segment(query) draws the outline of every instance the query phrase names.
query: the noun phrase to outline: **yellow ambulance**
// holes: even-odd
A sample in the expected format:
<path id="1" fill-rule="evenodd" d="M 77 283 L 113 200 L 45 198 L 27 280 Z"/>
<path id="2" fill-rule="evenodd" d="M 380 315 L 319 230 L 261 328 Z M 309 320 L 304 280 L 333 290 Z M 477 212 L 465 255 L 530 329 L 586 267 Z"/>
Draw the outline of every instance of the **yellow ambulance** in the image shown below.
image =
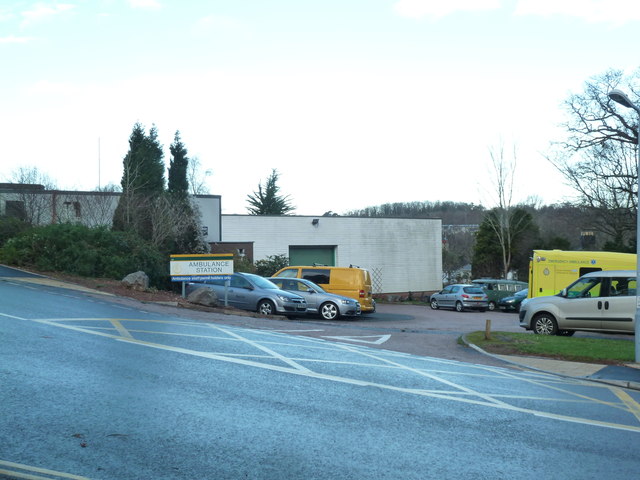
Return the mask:
<path id="1" fill-rule="evenodd" d="M 605 270 L 636 270 L 636 255 L 625 253 L 593 251 L 534 250 L 530 263 L 528 298 L 543 296 L 555 295 L 576 280 L 587 273 Z"/>

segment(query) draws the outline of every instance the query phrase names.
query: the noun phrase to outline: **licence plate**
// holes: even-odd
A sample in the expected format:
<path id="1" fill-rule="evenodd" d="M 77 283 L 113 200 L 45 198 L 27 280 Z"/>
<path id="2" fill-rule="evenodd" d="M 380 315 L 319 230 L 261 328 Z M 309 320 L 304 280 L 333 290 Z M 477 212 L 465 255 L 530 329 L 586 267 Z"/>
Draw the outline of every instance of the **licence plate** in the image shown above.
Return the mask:
<path id="1" fill-rule="evenodd" d="M 482 297 L 476 296 L 472 298 L 474 299 L 472 300 L 482 300 Z"/>

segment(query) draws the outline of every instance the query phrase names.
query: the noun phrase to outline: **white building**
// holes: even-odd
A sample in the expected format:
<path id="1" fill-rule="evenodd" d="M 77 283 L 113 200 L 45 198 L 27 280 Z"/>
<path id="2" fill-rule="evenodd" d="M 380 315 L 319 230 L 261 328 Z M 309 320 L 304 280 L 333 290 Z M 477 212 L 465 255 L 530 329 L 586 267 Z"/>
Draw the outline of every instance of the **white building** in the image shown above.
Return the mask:
<path id="1" fill-rule="evenodd" d="M 227 243 L 252 245 L 252 257 L 254 261 L 277 255 L 289 256 L 290 265 L 307 265 L 315 263 L 336 266 L 357 266 L 368 269 L 372 275 L 374 293 L 431 292 L 442 288 L 442 224 L 440 219 L 372 218 L 330 216 L 278 216 L 222 215 L 222 242 Z"/>

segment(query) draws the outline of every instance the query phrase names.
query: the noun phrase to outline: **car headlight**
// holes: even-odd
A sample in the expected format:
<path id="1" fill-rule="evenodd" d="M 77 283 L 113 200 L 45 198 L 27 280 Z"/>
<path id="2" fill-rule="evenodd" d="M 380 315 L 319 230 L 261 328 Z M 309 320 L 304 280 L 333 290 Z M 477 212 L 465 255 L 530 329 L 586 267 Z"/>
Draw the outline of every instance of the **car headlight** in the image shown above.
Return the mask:
<path id="1" fill-rule="evenodd" d="M 291 300 L 290 298 L 283 295 L 278 294 L 276 295 L 281 301 L 286 302 L 290 302 Z"/>

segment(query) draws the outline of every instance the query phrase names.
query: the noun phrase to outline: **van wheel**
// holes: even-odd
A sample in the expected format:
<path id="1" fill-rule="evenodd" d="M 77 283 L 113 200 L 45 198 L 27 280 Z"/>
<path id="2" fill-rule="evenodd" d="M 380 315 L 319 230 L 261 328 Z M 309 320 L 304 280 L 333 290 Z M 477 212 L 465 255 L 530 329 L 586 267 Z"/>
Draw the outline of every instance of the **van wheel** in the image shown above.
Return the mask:
<path id="1" fill-rule="evenodd" d="M 330 302 L 325 302 L 327 303 L 322 304 L 320 308 L 320 313 L 323 319 L 328 320 L 334 320 L 338 315 L 338 307 L 334 304 Z"/>
<path id="2" fill-rule="evenodd" d="M 489 312 L 490 311 L 494 311 L 496 308 L 496 303 L 492 301 L 490 301 L 488 305 Z"/>
<path id="3" fill-rule="evenodd" d="M 455 309 L 457 312 L 461 312 L 465 309 L 464 308 L 462 303 L 458 301 L 455 305 Z"/>
<path id="4" fill-rule="evenodd" d="M 555 319 L 552 315 L 545 313 L 539 313 L 534 316 L 533 321 L 533 330 L 535 334 L 546 335 L 558 335 L 558 328 L 557 323 Z"/>
<path id="5" fill-rule="evenodd" d="M 439 307 L 438 303 L 436 299 L 432 299 L 430 302 L 430 305 L 433 310 L 437 310 Z"/>
<path id="6" fill-rule="evenodd" d="M 263 300 L 258 304 L 257 313 L 264 315 L 272 315 L 276 312 L 275 307 L 273 303 L 269 300 Z"/>

